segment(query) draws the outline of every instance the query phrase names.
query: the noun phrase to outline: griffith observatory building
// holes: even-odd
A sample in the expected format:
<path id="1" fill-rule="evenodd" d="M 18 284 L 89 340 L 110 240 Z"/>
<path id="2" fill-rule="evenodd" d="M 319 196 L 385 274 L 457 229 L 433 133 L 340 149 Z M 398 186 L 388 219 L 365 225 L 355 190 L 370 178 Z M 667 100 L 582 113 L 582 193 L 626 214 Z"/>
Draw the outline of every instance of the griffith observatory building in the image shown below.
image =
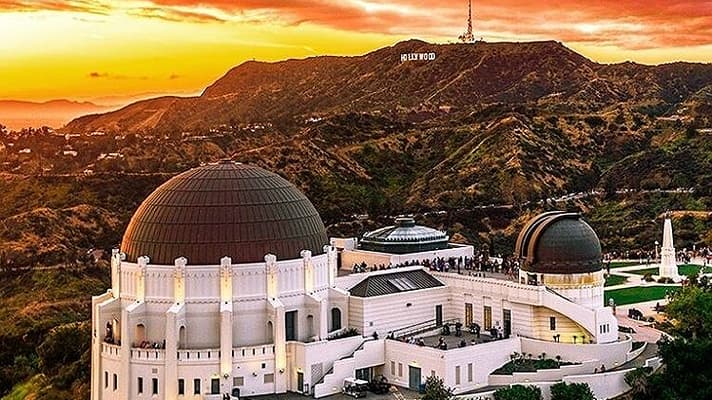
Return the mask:
<path id="1" fill-rule="evenodd" d="M 223 399 L 227 392 L 248 396 L 294 392 L 318 398 L 340 392 L 345 378 L 383 375 L 394 385 L 416 389 L 432 374 L 440 377 L 459 394 L 502 383 L 492 372 L 508 362 L 512 353 L 557 355 L 579 373 L 590 373 L 603 364 L 609 369 L 629 361 L 632 344 L 630 336 L 619 334 L 615 316 L 604 306 L 600 243 L 594 231 L 577 213 L 547 212 L 530 220 L 518 237 L 515 254 L 521 264 L 517 276 L 449 272 L 423 267 L 427 260 L 472 258 L 473 247 L 449 243 L 446 233 L 418 225 L 410 218 L 398 218 L 395 225 L 367 233 L 361 238 L 328 238 L 322 220 L 311 202 L 293 185 L 276 174 L 252 165 L 224 161 L 191 169 L 168 180 L 145 199 L 131 219 L 120 246 L 111 255 L 111 289 L 92 299 L 91 399 Z M 460 323 L 465 328 L 477 323 L 482 329 L 482 340 L 441 348 L 419 340 L 439 337 L 443 325 Z M 353 265 L 368 265 L 367 272 L 352 272 Z M 408 265 L 384 270 L 378 265 Z"/>

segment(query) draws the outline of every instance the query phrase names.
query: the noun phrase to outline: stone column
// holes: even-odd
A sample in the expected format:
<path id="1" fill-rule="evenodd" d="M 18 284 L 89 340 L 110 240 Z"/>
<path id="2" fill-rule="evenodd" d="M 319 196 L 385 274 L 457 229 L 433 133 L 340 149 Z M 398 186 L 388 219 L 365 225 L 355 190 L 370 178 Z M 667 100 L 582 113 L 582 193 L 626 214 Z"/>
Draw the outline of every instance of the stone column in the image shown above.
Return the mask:
<path id="1" fill-rule="evenodd" d="M 279 296 L 278 279 L 278 272 L 276 260 L 276 255 L 268 254 L 264 256 L 265 262 L 265 273 L 266 279 L 267 295 L 268 299 L 275 299 Z"/>
<path id="2" fill-rule="evenodd" d="M 112 249 L 111 266 L 112 294 L 114 298 L 120 298 L 121 280 L 121 254 L 119 249 Z"/>
<path id="3" fill-rule="evenodd" d="M 159 398 L 170 399 L 176 399 L 178 396 L 177 390 L 178 378 L 177 368 L 178 334 L 179 334 L 177 325 L 179 312 L 183 309 L 184 305 L 174 304 L 166 313 L 166 323 L 165 330 L 166 334 L 165 353 L 165 370 L 163 386 L 165 388 L 163 396 L 159 396 Z"/>
<path id="4" fill-rule="evenodd" d="M 328 277 L 329 287 L 335 287 L 335 280 L 338 274 L 338 264 L 337 259 L 338 255 L 335 247 L 327 245 L 322 248 L 327 255 L 328 269 Z"/>
<path id="5" fill-rule="evenodd" d="M 147 265 L 149 262 L 149 257 L 143 256 L 138 258 L 138 272 L 136 275 L 137 279 L 136 286 L 136 300 L 140 302 L 145 301 L 146 283 L 146 279 Z"/>
<path id="6" fill-rule="evenodd" d="M 184 257 L 180 257 L 174 260 L 175 269 L 174 270 L 174 303 L 179 304 L 183 304 L 185 300 L 185 271 L 188 260 Z"/>
<path id="7" fill-rule="evenodd" d="M 284 307 L 280 302 L 275 302 L 279 304 L 275 306 L 272 314 L 274 323 L 273 324 L 274 351 L 275 357 L 274 388 L 274 393 L 285 393 L 287 390 L 287 365 L 286 342 L 285 312 Z"/>
<path id="8" fill-rule="evenodd" d="M 119 353 L 121 362 L 120 366 L 118 391 L 119 390 L 120 397 L 128 396 L 129 392 L 131 378 L 130 369 L 131 364 L 130 360 L 131 340 L 129 330 L 132 323 L 131 316 L 126 307 L 121 306 L 121 320 L 120 325 L 121 339 L 121 344 Z"/>
<path id="9" fill-rule="evenodd" d="M 304 293 L 308 294 L 314 291 L 314 283 L 315 279 L 314 268 L 312 260 L 312 252 L 309 250 L 303 250 L 300 254 L 302 258 L 303 263 L 304 281 Z"/>
<path id="10" fill-rule="evenodd" d="M 220 308 L 220 372 L 223 384 L 222 387 L 222 392 L 230 392 L 232 387 L 230 380 L 232 373 L 233 326 L 232 279 L 231 257 L 225 257 L 221 259 L 220 274 L 220 295 L 221 299 Z"/>
<path id="11" fill-rule="evenodd" d="M 319 305 L 319 335 L 321 340 L 325 340 L 328 336 L 329 327 L 328 324 L 328 303 L 325 298 L 320 300 Z"/>

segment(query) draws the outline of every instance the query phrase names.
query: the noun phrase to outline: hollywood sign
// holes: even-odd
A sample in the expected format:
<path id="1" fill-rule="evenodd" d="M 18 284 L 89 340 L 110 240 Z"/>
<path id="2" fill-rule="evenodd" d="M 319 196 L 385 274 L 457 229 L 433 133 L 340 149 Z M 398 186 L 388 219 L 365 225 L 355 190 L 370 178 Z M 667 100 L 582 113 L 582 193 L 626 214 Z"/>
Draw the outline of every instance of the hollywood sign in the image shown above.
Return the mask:
<path id="1" fill-rule="evenodd" d="M 432 61 L 436 59 L 436 54 L 434 51 L 429 53 L 401 53 L 400 58 L 401 62 L 412 61 Z"/>

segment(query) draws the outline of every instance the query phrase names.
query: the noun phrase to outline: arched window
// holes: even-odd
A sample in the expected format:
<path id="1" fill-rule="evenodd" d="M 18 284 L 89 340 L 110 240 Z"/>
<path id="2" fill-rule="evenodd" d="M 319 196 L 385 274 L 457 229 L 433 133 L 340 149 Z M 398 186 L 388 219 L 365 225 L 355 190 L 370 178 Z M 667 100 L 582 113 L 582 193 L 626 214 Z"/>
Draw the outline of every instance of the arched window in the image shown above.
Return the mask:
<path id="1" fill-rule="evenodd" d="M 142 343 L 147 340 L 146 339 L 146 330 L 144 325 L 142 324 L 138 324 L 136 325 L 135 334 L 135 341 L 134 345 L 137 347 L 142 347 Z"/>
<path id="2" fill-rule="evenodd" d="M 267 343 L 272 343 L 273 341 L 273 323 L 270 321 L 268 321 L 267 324 L 266 333 Z"/>
<path id="3" fill-rule="evenodd" d="M 308 315 L 307 318 L 307 336 L 310 338 L 314 336 L 315 336 L 314 327 L 314 316 L 312 315 Z"/>
<path id="4" fill-rule="evenodd" d="M 185 326 L 181 326 L 179 329 L 178 345 L 178 349 L 181 349 L 186 348 L 187 344 L 186 342 L 187 340 L 186 330 Z"/>
<path id="5" fill-rule="evenodd" d="M 331 311 L 331 330 L 329 331 L 335 331 L 341 329 L 342 326 L 341 321 L 341 310 L 338 308 L 334 307 Z"/>

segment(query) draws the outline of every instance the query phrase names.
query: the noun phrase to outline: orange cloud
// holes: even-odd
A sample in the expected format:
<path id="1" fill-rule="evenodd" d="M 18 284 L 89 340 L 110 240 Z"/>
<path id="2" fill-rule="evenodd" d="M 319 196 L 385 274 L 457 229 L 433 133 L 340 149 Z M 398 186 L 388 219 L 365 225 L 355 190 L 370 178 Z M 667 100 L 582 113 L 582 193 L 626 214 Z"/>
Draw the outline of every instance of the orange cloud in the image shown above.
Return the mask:
<path id="1" fill-rule="evenodd" d="M 242 22 L 270 22 L 288 25 L 297 25 L 307 22 L 341 30 L 407 36 L 454 37 L 465 27 L 466 1 L 415 0 L 411 1 L 345 0 L 337 1 L 315 0 L 152 0 L 119 2 L 106 0 L 0 0 L 0 10 L 24 10 L 79 11 L 100 14 L 105 14 L 118 7 L 131 15 L 148 18 L 157 18 L 175 22 L 222 22 L 232 18 Z M 555 39 L 563 41 L 616 46 L 629 49 L 645 49 L 663 46 L 676 47 L 706 45 L 712 43 L 712 1 L 672 0 L 640 0 L 596 1 L 572 0 L 527 2 L 511 0 L 482 0 L 474 3 L 475 30 L 487 39 L 522 39 Z M 205 11 L 210 9 L 220 11 L 220 16 Z"/>

